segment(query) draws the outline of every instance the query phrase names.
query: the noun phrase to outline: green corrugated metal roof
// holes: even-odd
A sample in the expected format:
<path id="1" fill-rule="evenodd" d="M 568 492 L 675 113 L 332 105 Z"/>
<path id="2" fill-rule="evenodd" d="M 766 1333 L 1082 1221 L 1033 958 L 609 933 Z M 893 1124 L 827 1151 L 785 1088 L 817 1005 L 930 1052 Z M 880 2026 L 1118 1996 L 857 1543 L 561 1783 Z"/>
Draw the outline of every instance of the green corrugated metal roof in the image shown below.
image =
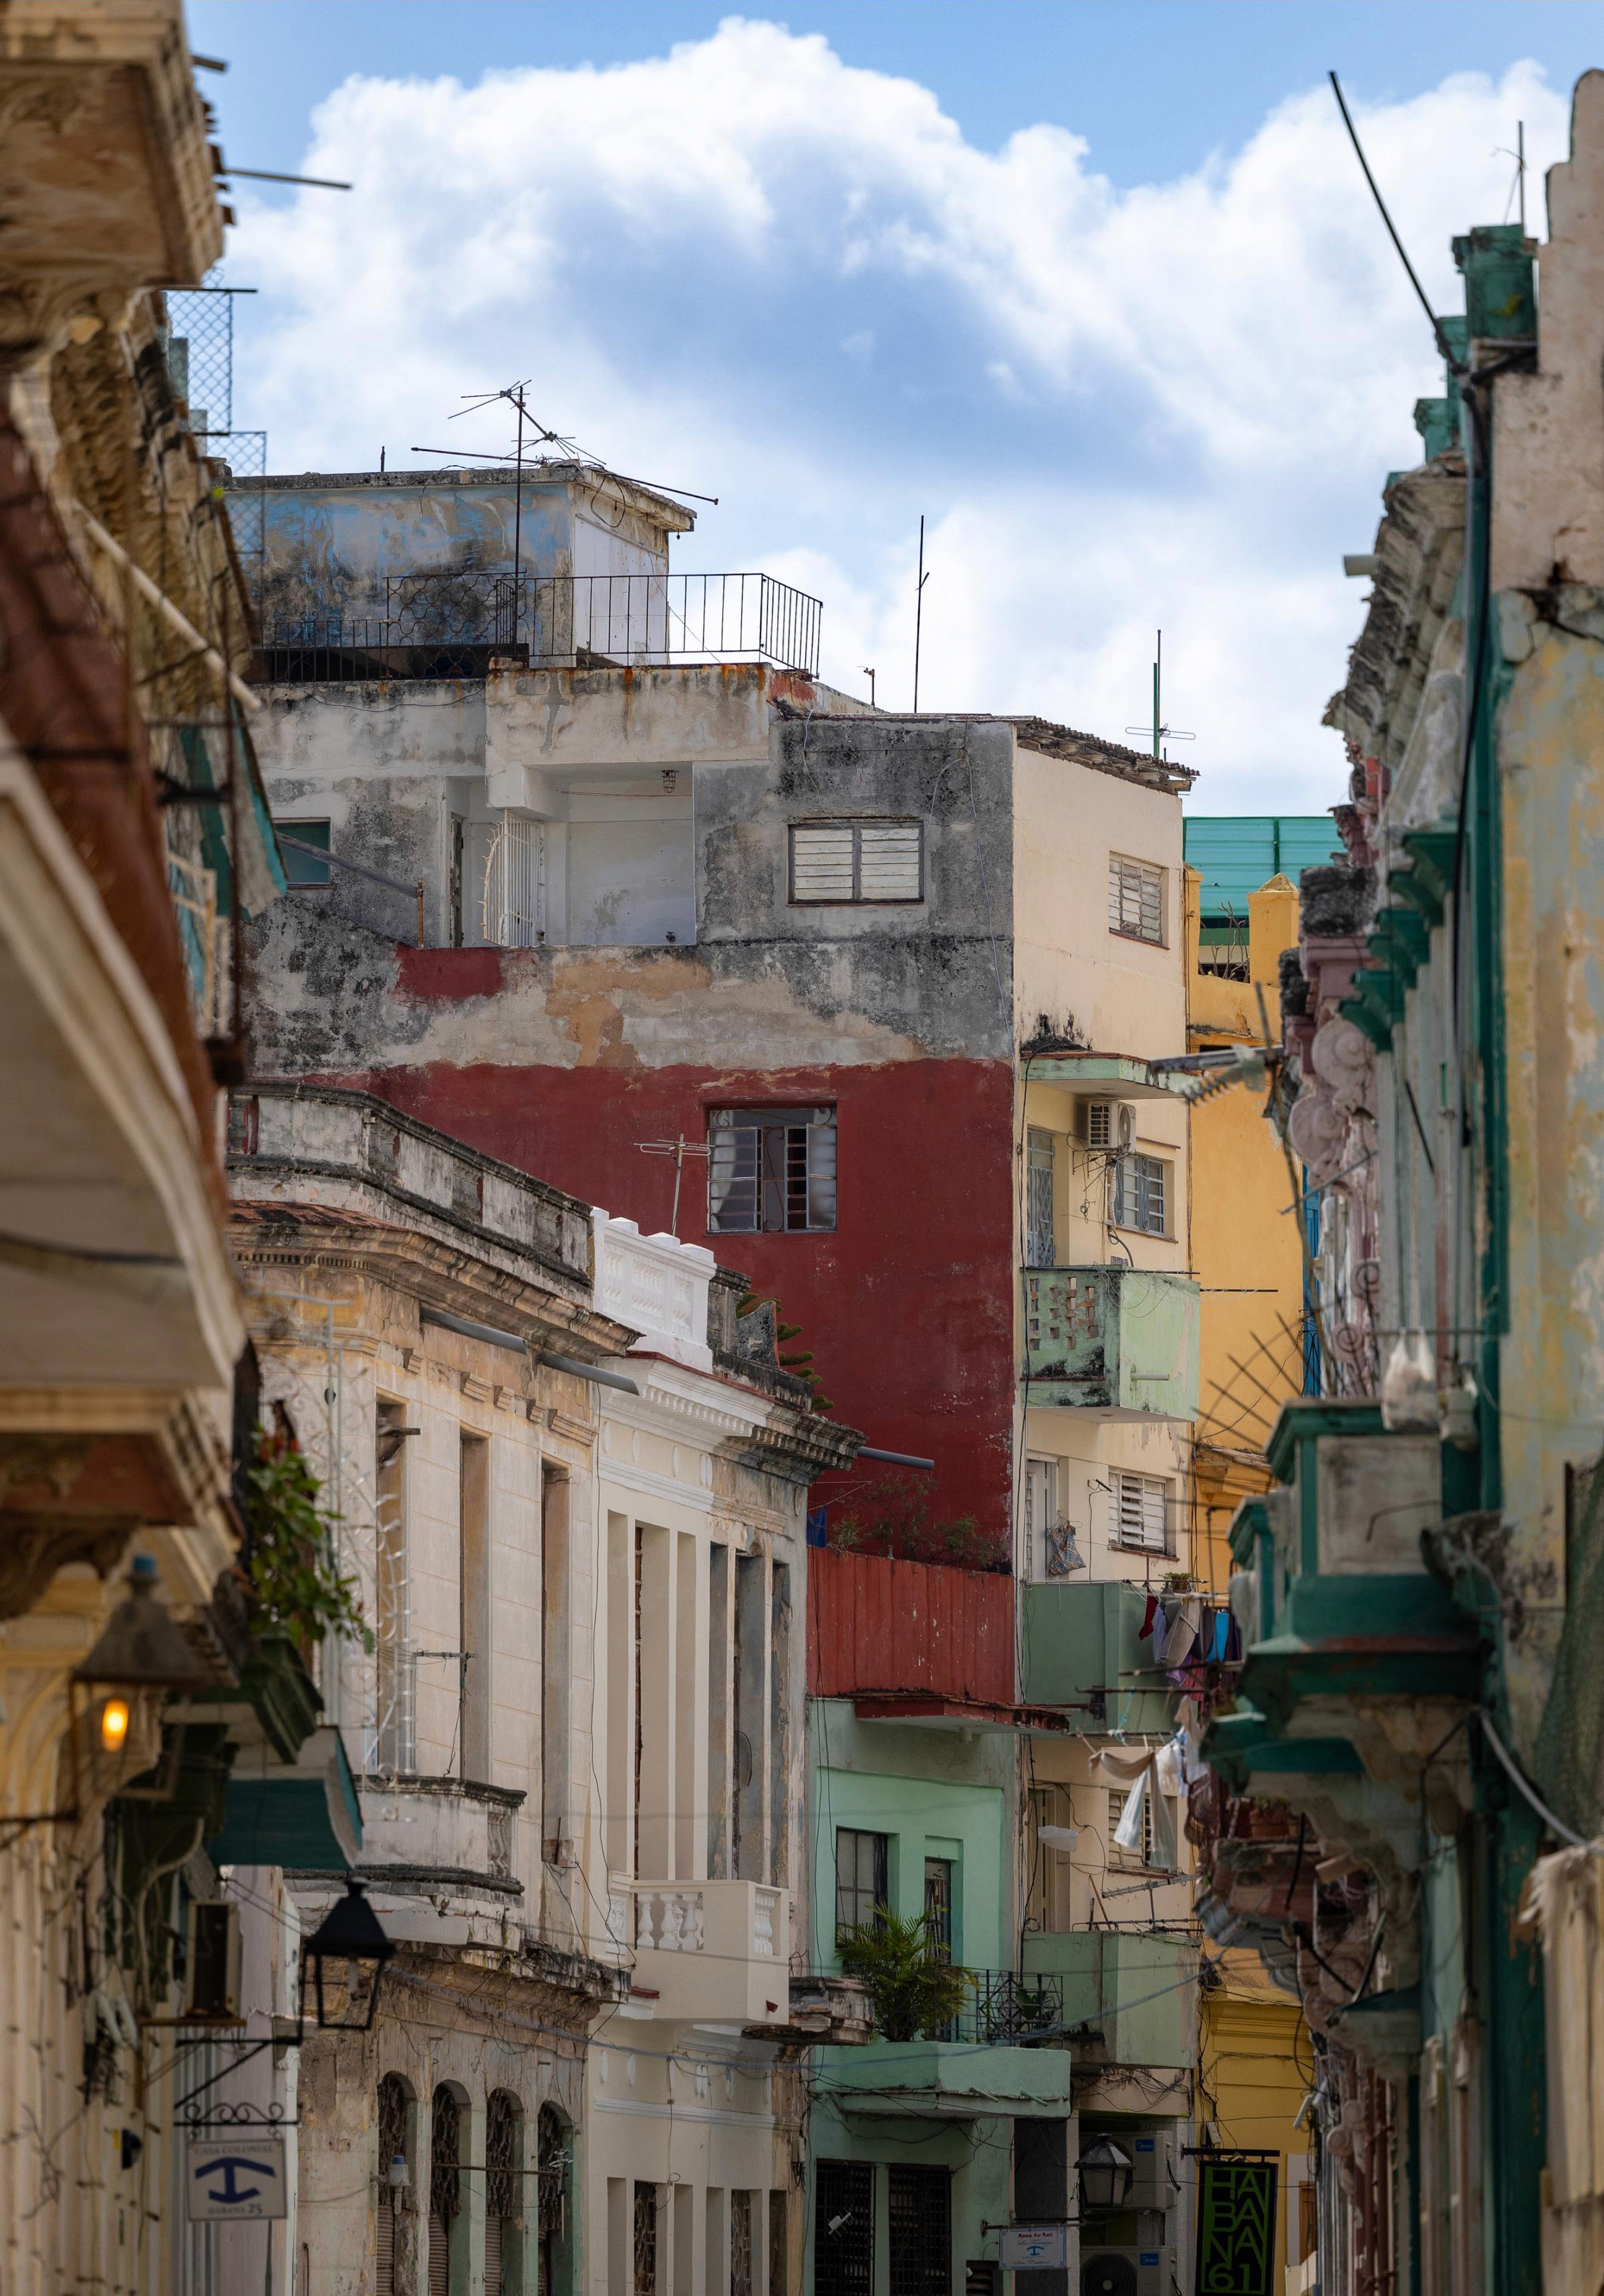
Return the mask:
<path id="1" fill-rule="evenodd" d="M 1232 913 L 1246 920 L 1248 897 L 1280 872 L 1297 883 L 1304 867 L 1327 865 L 1341 842 L 1330 816 L 1212 816 L 1187 815 L 1184 823 L 1184 860 L 1201 874 L 1200 914 L 1204 919 L 1220 919 Z"/>

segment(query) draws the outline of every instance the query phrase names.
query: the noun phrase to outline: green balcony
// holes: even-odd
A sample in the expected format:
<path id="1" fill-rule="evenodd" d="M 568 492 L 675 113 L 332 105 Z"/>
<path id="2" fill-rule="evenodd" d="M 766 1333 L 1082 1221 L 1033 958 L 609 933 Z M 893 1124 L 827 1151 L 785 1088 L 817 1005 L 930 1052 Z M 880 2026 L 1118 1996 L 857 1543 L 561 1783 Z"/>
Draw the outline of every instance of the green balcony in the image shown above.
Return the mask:
<path id="1" fill-rule="evenodd" d="M 1140 1638 L 1146 1604 L 1142 1589 L 1118 1580 L 1076 1579 L 1020 1584 L 1019 1697 L 1027 1706 L 1063 1708 L 1069 1729 L 1098 1733 L 1115 1727 L 1134 1734 L 1163 1733 L 1174 1727 L 1174 1696 L 1155 1660 L 1152 1641 Z"/>
<path id="2" fill-rule="evenodd" d="M 1026 1977 L 1061 1977 L 1065 2020 L 1090 2029 L 1086 2038 L 1074 2041 L 1078 2063 L 1183 2069 L 1196 2063 L 1197 1994 L 1191 1980 L 1198 1969 L 1198 1948 L 1184 1940 L 1105 1931 L 1027 1931 L 1021 1953 Z"/>
<path id="3" fill-rule="evenodd" d="M 904 2119 L 973 2120 L 989 2116 L 1067 2119 L 1073 2110 L 1070 2050 L 1060 2043 L 1025 2046 L 920 2040 L 905 2043 L 878 2041 L 865 2047 L 822 2050 L 818 2060 L 820 2086 L 844 2112 Z"/>
<path id="4" fill-rule="evenodd" d="M 1068 1406 L 1113 1420 L 1195 1420 L 1198 1414 L 1199 1294 L 1198 1284 L 1180 1275 L 1112 1265 L 1023 1271 L 1026 1398 L 1029 1405 Z"/>

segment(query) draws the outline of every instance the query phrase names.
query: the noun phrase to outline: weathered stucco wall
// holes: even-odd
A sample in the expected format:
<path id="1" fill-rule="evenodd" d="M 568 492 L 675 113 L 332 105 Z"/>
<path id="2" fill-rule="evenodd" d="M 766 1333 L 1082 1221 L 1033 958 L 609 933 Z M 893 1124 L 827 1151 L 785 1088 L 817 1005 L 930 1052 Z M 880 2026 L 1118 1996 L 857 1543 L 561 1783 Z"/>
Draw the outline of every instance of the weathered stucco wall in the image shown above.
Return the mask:
<path id="1" fill-rule="evenodd" d="M 1060 1034 L 1073 1025 L 1089 1047 L 1145 1058 L 1185 1050 L 1185 1004 L 1182 957 L 1183 812 L 1179 796 L 1021 747 L 1015 764 L 1013 861 L 1016 1001 L 1022 1037 L 1028 1037 L 1043 1013 Z M 1165 939 L 1160 947 L 1115 935 L 1108 930 L 1109 861 L 1112 855 L 1150 863 L 1165 871 Z"/>
<path id="2" fill-rule="evenodd" d="M 1526 601 L 1504 602 L 1505 652 L 1531 648 L 1518 663 L 1499 724 L 1505 867 L 1503 930 L 1507 1029 L 1510 1286 L 1513 1326 L 1502 1349 L 1504 1513 L 1519 1529 L 1511 1562 L 1527 1615 L 1510 1652 L 1510 1696 L 1522 1732 L 1534 1729 L 1548 1688 L 1565 1589 L 1565 1466 L 1596 1460 L 1604 1406 L 1604 1086 L 1597 1018 L 1604 1009 L 1604 599 L 1596 592 L 1568 587 L 1545 601 L 1555 620 L 1526 622 Z"/>

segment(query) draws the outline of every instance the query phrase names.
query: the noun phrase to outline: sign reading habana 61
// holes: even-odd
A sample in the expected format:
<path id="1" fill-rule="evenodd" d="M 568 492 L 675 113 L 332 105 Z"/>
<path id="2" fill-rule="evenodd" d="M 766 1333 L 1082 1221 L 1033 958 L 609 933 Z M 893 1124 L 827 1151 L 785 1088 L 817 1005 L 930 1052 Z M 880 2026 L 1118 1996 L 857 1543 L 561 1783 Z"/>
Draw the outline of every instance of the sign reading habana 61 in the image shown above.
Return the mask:
<path id="1" fill-rule="evenodd" d="M 1276 2296 L 1280 2276 L 1275 2268 L 1275 2234 L 1279 2158 L 1248 2159 L 1203 2155 L 1198 2157 L 1198 2237 L 1196 2296 Z"/>

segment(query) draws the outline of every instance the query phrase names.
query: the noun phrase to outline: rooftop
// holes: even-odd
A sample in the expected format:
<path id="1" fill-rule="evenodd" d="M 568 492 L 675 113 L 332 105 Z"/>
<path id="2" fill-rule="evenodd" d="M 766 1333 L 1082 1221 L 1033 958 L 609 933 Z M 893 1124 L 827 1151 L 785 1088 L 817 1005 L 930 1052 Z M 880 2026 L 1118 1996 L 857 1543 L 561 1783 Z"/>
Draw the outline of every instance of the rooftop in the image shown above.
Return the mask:
<path id="1" fill-rule="evenodd" d="M 1198 778 L 1198 771 L 1142 751 L 1032 716 L 1011 718 L 1019 745 L 1043 755 L 1062 758 L 1174 794 L 1189 789 Z"/>
<path id="2" fill-rule="evenodd" d="M 474 467 L 413 468 L 383 472 L 276 473 L 259 477 L 233 472 L 230 479 L 231 489 L 242 492 L 292 493 L 306 489 L 383 490 L 502 488 L 515 483 L 520 475 L 514 463 Z M 668 494 L 596 464 L 571 461 L 526 459 L 520 474 L 525 486 L 579 485 L 617 497 L 669 532 L 689 532 L 695 527 L 696 512 Z"/>

